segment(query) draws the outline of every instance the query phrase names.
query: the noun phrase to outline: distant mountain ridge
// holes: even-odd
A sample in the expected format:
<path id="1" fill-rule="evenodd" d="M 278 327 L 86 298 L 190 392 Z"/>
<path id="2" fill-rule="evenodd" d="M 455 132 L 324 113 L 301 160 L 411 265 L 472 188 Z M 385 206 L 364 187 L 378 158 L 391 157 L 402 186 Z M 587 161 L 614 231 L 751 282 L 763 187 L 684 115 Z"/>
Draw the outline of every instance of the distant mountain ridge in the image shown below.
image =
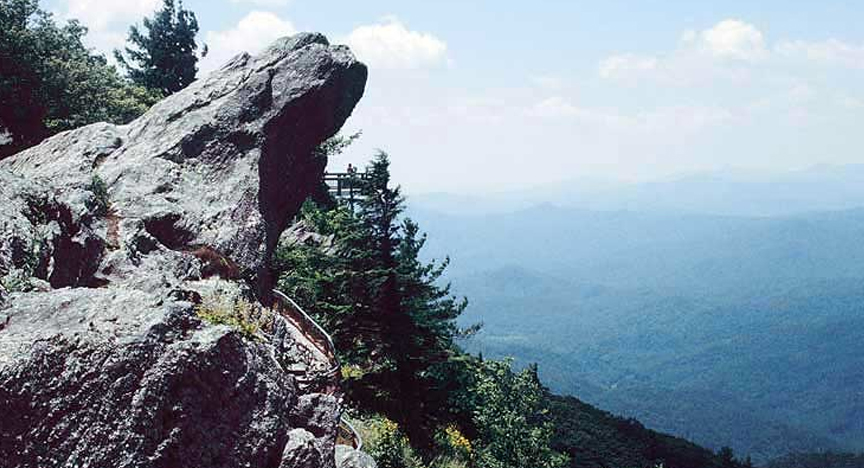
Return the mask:
<path id="1" fill-rule="evenodd" d="M 627 211 L 705 214 L 737 216 L 783 216 L 820 211 L 846 210 L 864 206 L 864 164 L 838 166 L 820 165 L 803 170 L 777 173 L 736 170 L 707 172 L 667 178 L 656 181 L 636 183 L 583 179 L 554 183 L 539 187 L 486 195 L 467 195 L 440 193 L 411 195 L 411 203 L 416 208 L 451 214 L 471 214 L 512 212 L 547 203 L 565 207 L 604 211 Z"/>

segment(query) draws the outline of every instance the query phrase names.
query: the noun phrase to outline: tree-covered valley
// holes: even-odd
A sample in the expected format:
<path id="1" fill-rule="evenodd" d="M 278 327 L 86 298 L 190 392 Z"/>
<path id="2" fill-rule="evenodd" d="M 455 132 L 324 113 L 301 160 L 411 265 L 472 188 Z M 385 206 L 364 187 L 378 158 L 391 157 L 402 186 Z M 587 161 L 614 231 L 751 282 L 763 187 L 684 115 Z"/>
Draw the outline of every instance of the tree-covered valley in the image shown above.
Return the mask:
<path id="1" fill-rule="evenodd" d="M 443 255 L 445 245 L 452 258 L 451 277 L 459 292 L 474 298 L 463 316 L 467 322 L 483 321 L 483 330 L 467 347 L 491 356 L 514 355 L 520 363 L 540 362 L 541 376 L 555 391 L 580 397 L 603 408 L 638 418 L 654 428 L 680 435 L 715 448 L 727 444 L 761 462 L 793 451 L 861 450 L 862 433 L 860 389 L 864 380 L 857 358 L 862 351 L 860 310 L 864 294 L 859 271 L 863 254 L 858 241 L 864 233 L 864 212 L 858 210 L 755 217 L 620 211 L 600 212 L 546 205 L 512 212 L 486 215 L 446 214 L 420 210 L 415 214 L 431 231 L 430 256 Z"/>

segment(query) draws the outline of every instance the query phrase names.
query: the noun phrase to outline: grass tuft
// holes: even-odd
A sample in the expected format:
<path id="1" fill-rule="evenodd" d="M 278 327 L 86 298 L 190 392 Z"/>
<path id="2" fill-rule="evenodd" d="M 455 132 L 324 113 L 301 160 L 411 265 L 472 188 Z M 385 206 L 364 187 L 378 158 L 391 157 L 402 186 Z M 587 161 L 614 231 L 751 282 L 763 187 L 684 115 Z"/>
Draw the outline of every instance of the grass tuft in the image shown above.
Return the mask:
<path id="1" fill-rule="evenodd" d="M 201 303 L 195 307 L 196 315 L 203 320 L 214 325 L 226 325 L 235 329 L 245 338 L 255 340 L 263 340 L 262 332 L 272 331 L 274 315 L 271 310 L 241 298 L 232 297 L 223 293 L 216 293 L 203 297 Z"/>

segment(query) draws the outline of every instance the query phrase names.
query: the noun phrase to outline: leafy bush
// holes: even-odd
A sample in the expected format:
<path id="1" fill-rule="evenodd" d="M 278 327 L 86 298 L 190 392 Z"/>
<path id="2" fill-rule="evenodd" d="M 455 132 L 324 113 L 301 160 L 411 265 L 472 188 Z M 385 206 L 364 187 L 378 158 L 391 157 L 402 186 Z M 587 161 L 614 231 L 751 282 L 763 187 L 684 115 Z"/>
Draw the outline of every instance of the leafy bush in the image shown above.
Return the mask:
<path id="1" fill-rule="evenodd" d="M 487 468 L 519 468 L 529 466 L 537 468 L 554 468 L 566 466 L 567 457 L 549 448 L 555 429 L 549 413 L 547 394 L 537 375 L 536 367 L 530 367 L 518 373 L 511 371 L 511 361 L 480 361 L 476 367 L 476 380 L 471 390 L 476 399 L 473 414 L 473 421 L 478 433 L 477 459 L 480 466 Z"/>
<path id="2" fill-rule="evenodd" d="M 357 380 L 362 379 L 366 372 L 362 367 L 355 365 L 343 365 L 341 369 L 342 380 Z"/>
<path id="3" fill-rule="evenodd" d="M 398 424 L 387 418 L 378 417 L 368 422 L 364 425 L 366 429 L 364 439 L 366 443 L 366 450 L 376 461 L 379 468 L 422 468 L 422 464 L 411 447 L 407 438 L 400 429 Z"/>
<path id="4" fill-rule="evenodd" d="M 436 468 L 457 468 L 475 466 L 474 459 L 474 448 L 472 443 L 455 424 L 449 424 L 437 434 L 436 439 L 438 454 L 433 461 L 430 466 Z"/>

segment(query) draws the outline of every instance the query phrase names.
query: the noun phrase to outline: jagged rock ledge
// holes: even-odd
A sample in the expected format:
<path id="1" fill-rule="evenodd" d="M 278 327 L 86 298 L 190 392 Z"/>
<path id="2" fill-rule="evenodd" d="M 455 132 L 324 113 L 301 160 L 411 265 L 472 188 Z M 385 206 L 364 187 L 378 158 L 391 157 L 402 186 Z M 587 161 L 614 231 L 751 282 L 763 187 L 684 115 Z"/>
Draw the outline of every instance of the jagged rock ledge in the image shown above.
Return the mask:
<path id="1" fill-rule="evenodd" d="M 97 124 L 61 134 L 0 163 L 0 407 L 0 460 L 9 467 L 98 466 L 133 467 L 333 467 L 336 426 L 341 409 L 339 395 L 305 389 L 283 368 L 286 361 L 318 358 L 292 341 L 288 323 L 277 316 L 266 316 L 268 324 L 253 336 L 201 319 L 201 303 L 213 297 L 233 301 L 256 299 L 267 305 L 272 281 L 268 263 L 279 237 L 319 179 L 327 161 L 313 149 L 340 129 L 363 94 L 368 71 L 344 46 L 331 46 L 321 34 L 302 34 L 280 40 L 259 56 L 239 55 L 214 73 L 166 99 L 128 126 Z"/>

